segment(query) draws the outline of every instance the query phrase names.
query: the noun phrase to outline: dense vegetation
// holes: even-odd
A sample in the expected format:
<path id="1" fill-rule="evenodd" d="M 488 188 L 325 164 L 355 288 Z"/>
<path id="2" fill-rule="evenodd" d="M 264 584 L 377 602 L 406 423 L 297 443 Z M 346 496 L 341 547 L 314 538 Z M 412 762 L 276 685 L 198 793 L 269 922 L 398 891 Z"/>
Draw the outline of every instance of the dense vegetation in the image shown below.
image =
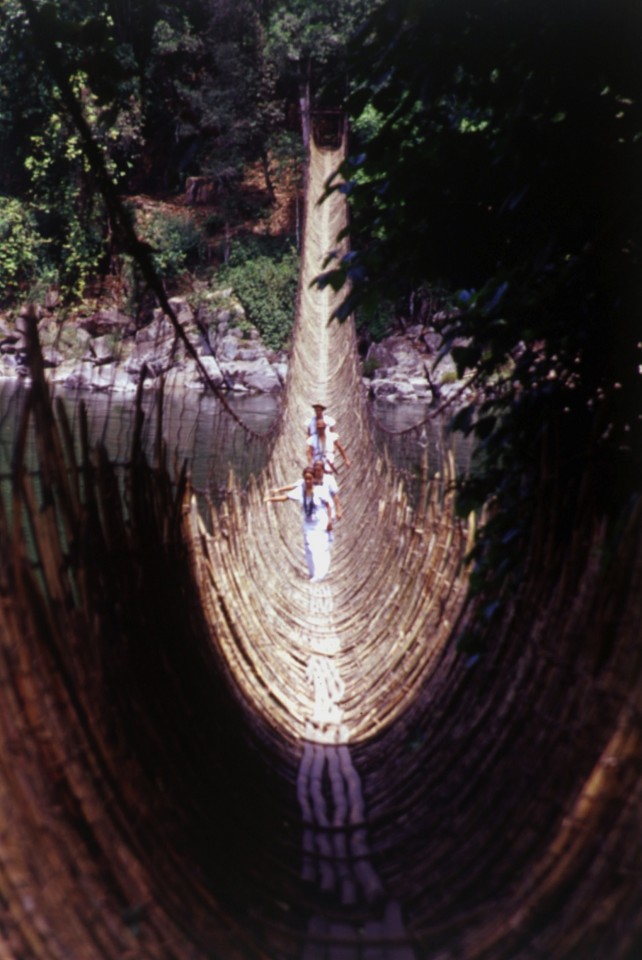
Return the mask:
<path id="1" fill-rule="evenodd" d="M 638 43 L 641 15 L 637 5 L 532 0 L 388 0 L 378 6 L 364 0 L 70 0 L 62 6 L 33 0 L 4 0 L 0 9 L 0 212 L 0 297 L 5 305 L 55 284 L 69 297 L 84 295 L 97 277 L 134 275 L 129 291 L 154 272 L 168 281 L 186 271 L 215 270 L 235 286 L 270 343 L 281 343 L 286 322 L 279 301 L 293 292 L 296 237 L 285 235 L 270 246 L 229 238 L 268 215 L 277 178 L 295 183 L 309 129 L 309 108 L 343 105 L 351 117 L 351 149 L 340 186 L 351 202 L 351 253 L 341 263 L 329 262 L 326 282 L 352 285 L 340 314 L 357 310 L 379 332 L 391 313 L 402 321 L 430 320 L 437 301 L 444 347 L 483 390 L 483 404 L 459 410 L 454 425 L 477 436 L 477 470 L 458 495 L 461 513 L 493 507 L 473 550 L 472 590 L 485 599 L 484 615 L 491 619 L 513 576 L 518 578 L 534 518 L 543 511 L 560 544 L 571 534 L 577 503 L 617 525 L 623 507 L 639 494 L 642 447 L 639 320 L 642 116 Z M 190 176 L 205 177 L 213 190 L 215 211 L 197 228 L 183 220 L 135 222 L 144 243 L 134 241 L 119 198 L 139 194 L 182 195 Z M 248 169 L 259 171 L 262 187 L 250 197 L 243 187 Z M 214 265 L 201 255 L 218 239 Z"/>
<path id="2" fill-rule="evenodd" d="M 0 146 L 5 162 L 0 170 L 0 305 L 9 306 L 24 297 L 37 298 L 54 285 L 68 302 L 118 279 L 134 310 L 143 305 L 143 291 L 153 271 L 167 284 L 177 283 L 186 272 L 210 276 L 230 255 L 232 238 L 242 233 L 269 232 L 277 182 L 291 192 L 298 192 L 309 108 L 323 105 L 320 76 L 342 76 L 346 39 L 371 5 L 362 0 L 262 2 L 258 0 L 189 0 L 179 3 L 162 0 L 72 0 L 62 5 L 34 0 L 4 0 L 0 7 Z M 235 278 L 256 310 L 266 315 L 272 343 L 284 341 L 292 315 L 276 317 L 265 286 L 266 302 L 260 300 L 258 277 L 267 270 L 265 249 L 253 260 L 244 254 L 245 276 L 237 258 Z M 132 202 L 123 213 L 122 198 L 139 196 L 183 199 L 192 178 L 201 178 L 206 187 L 210 214 L 199 219 L 178 207 L 172 217 Z M 272 269 L 290 293 L 297 274 L 296 257 L 285 257 L 279 247 Z M 296 224 L 280 224 L 280 231 L 290 231 L 289 250 L 296 245 Z M 143 244 L 137 244 L 130 223 Z"/>
<path id="3" fill-rule="evenodd" d="M 500 610 L 498 598 L 520 574 L 534 518 L 563 544 L 575 528 L 577 505 L 616 524 L 633 497 L 639 496 L 642 474 L 642 344 L 640 337 L 642 110 L 639 63 L 640 8 L 630 4 L 516 2 L 512 0 L 462 3 L 401 1 L 384 4 L 353 43 L 350 72 L 354 87 L 349 103 L 355 134 L 352 154 L 342 171 L 351 205 L 351 252 L 341 264 L 331 263 L 327 281 L 339 286 L 349 279 L 353 287 L 340 312 L 347 314 L 357 305 L 376 310 L 383 297 L 420 309 L 428 290 L 450 292 L 441 326 L 445 350 L 452 349 L 461 376 L 473 377 L 483 391 L 484 402 L 458 411 L 455 426 L 476 436 L 476 471 L 459 492 L 460 512 L 492 507 L 473 551 L 472 589 L 488 602 L 481 607 L 487 620 Z M 461 643 L 475 650 L 477 639 L 469 634 Z"/>

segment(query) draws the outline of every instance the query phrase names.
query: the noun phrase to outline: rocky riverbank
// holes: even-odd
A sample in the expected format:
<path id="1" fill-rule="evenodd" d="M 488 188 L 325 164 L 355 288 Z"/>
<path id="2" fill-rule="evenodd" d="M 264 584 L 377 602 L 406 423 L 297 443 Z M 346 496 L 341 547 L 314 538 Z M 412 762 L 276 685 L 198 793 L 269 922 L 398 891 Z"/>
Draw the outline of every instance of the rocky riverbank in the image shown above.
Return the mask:
<path id="1" fill-rule="evenodd" d="M 177 335 L 172 324 L 159 308 L 154 311 L 151 322 L 138 328 L 134 318 L 114 306 L 98 307 L 62 320 L 55 294 L 35 308 L 47 379 L 54 385 L 67 389 L 135 394 L 142 377 L 146 388 L 153 388 L 163 375 L 166 390 L 202 391 L 206 388 L 203 371 Z M 287 379 L 287 352 L 268 349 L 231 290 L 212 291 L 205 288 L 192 297 L 173 297 L 170 302 L 180 324 L 209 378 L 220 388 L 234 395 L 279 393 Z M 417 325 L 369 346 L 363 360 L 364 382 L 372 399 L 393 402 L 442 402 L 461 389 L 452 360 L 447 356 L 434 368 L 440 339 L 429 328 Z M 26 309 L 15 318 L 0 317 L 0 379 L 30 379 L 26 361 Z"/>
<path id="2" fill-rule="evenodd" d="M 441 343 L 439 336 L 429 326 L 415 325 L 370 345 L 363 361 L 364 379 L 372 399 L 394 402 L 406 402 L 415 401 L 441 403 L 462 390 L 462 385 L 457 376 L 455 365 L 449 354 L 436 363 Z"/>

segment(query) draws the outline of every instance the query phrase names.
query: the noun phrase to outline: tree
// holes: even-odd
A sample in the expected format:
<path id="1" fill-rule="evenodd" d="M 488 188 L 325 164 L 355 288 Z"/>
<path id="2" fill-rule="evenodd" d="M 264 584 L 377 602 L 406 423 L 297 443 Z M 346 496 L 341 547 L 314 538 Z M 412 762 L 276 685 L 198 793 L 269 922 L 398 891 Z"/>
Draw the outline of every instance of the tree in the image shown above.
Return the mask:
<path id="1" fill-rule="evenodd" d="M 268 21 L 266 45 L 267 55 L 276 65 L 285 97 L 298 100 L 304 146 L 306 150 L 309 142 L 311 109 L 323 103 L 323 97 L 330 95 L 332 107 L 342 103 L 345 92 L 347 42 L 375 5 L 371 0 L 282 0 L 275 4 Z"/>
<path id="2" fill-rule="evenodd" d="M 269 139 L 281 118 L 262 55 L 262 26 L 254 0 L 173 3 L 106 0 L 72 0 L 62 7 L 33 0 L 8 0 L 1 10 L 4 29 L 0 42 L 4 56 L 0 70 L 0 136 L 10 158 L 1 175 L 15 195 L 31 197 L 36 217 L 30 221 L 46 244 L 29 248 L 47 251 L 63 285 L 79 294 L 90 271 L 99 272 L 111 262 L 107 255 L 115 238 L 101 196 L 105 191 L 180 188 L 188 172 L 206 173 L 219 183 L 221 207 L 232 208 L 244 167 L 260 158 L 270 193 Z M 101 193 L 96 190 L 92 178 L 100 168 L 104 182 Z M 86 148 L 95 155 L 93 161 L 82 153 Z"/>
<path id="3" fill-rule="evenodd" d="M 238 179 L 248 164 L 260 161 L 270 202 L 274 201 L 274 190 L 270 173 L 269 154 L 276 132 L 283 126 L 283 106 L 275 90 L 276 76 L 265 56 L 264 24 L 260 14 L 260 6 L 253 0 L 223 3 L 219 1 L 211 5 L 206 32 L 206 41 L 211 57 L 209 68 L 204 75 L 204 84 L 199 93 L 203 103 L 202 123 L 209 136 L 202 152 L 203 169 L 220 181 L 224 188 L 230 176 Z"/>
<path id="4" fill-rule="evenodd" d="M 90 182 L 89 170 L 76 129 L 61 98 L 61 82 L 72 92 L 83 120 L 103 152 L 107 168 L 116 181 L 122 173 L 121 161 L 126 162 L 136 135 L 126 97 L 120 96 L 119 80 L 125 75 L 116 51 L 110 46 L 109 21 L 99 3 L 69 3 L 62 18 L 52 5 L 8 2 L 2 6 L 2 57 L 0 92 L 0 137 L 9 157 L 2 176 L 5 190 L 30 202 L 31 249 L 39 249 L 40 274 L 46 273 L 48 282 L 57 281 L 70 292 L 81 293 L 88 276 L 97 271 L 106 254 L 106 211 Z M 55 45 L 57 81 L 53 85 L 50 72 L 44 66 L 39 43 L 35 38 L 32 14 L 49 43 Z M 90 86 L 89 67 L 96 80 Z"/>
<path id="5" fill-rule="evenodd" d="M 351 252 L 323 278 L 337 287 L 351 282 L 340 315 L 427 283 L 452 291 L 451 315 L 440 327 L 446 350 L 452 350 L 461 375 L 473 371 L 485 399 L 457 413 L 454 426 L 477 436 L 475 471 L 460 487 L 459 504 L 462 513 L 492 505 L 491 517 L 479 534 L 473 553 L 472 589 L 487 598 L 490 611 L 510 575 L 518 577 L 537 504 L 549 504 L 550 521 L 561 543 L 570 533 L 580 492 L 589 490 L 594 513 L 615 519 L 640 489 L 642 442 L 639 299 L 642 209 L 639 178 L 642 129 L 637 40 L 641 14 L 636 8 L 572 2 L 560 8 L 540 3 L 495 0 L 485 3 L 388 2 L 373 15 L 352 48 L 350 67 L 354 88 L 348 105 L 354 119 L 369 111 L 377 120 L 369 137 L 356 142 L 341 172 L 351 208 Z"/>

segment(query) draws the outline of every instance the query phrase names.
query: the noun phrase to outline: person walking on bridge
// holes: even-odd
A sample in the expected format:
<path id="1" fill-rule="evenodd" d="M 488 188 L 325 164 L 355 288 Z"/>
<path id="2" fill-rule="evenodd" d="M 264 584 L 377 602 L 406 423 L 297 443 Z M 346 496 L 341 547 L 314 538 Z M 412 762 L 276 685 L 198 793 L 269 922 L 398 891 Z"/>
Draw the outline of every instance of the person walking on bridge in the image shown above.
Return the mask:
<path id="1" fill-rule="evenodd" d="M 340 453 L 347 467 L 350 467 L 350 460 L 343 446 L 339 441 L 338 434 L 328 428 L 324 419 L 320 417 L 316 422 L 316 432 L 307 438 L 306 445 L 307 458 L 310 465 L 315 461 L 319 460 L 323 461 L 326 471 L 336 473 L 334 462 L 336 451 Z"/>
<path id="2" fill-rule="evenodd" d="M 282 502 L 293 500 L 301 503 L 305 554 L 309 577 L 312 582 L 318 582 L 324 579 L 330 568 L 330 547 L 332 532 L 332 506 L 328 494 L 325 490 L 315 486 L 313 469 L 310 465 L 303 469 L 302 480 L 290 492 L 279 494 L 271 494 L 264 498 L 264 502 Z"/>
<path id="3" fill-rule="evenodd" d="M 314 413 L 306 422 L 307 437 L 315 436 L 317 429 L 317 423 L 320 419 L 324 421 L 327 428 L 332 429 L 336 427 L 336 419 L 327 413 L 327 408 L 323 403 L 315 402 L 312 406 Z"/>
<path id="4" fill-rule="evenodd" d="M 333 519 L 340 520 L 342 516 L 342 509 L 339 497 L 339 487 L 335 476 L 331 473 L 325 471 L 323 460 L 317 460 L 313 463 L 314 481 L 315 487 L 317 491 L 333 508 Z M 278 487 L 272 488 L 270 492 L 273 495 L 289 493 L 303 482 L 299 479 L 298 481 Z"/>
<path id="5" fill-rule="evenodd" d="M 315 460 L 313 464 L 315 487 L 322 487 L 327 495 L 327 499 L 331 502 L 334 509 L 334 518 L 339 521 L 342 516 L 342 509 L 339 494 L 339 487 L 335 475 L 331 472 L 326 472 L 323 460 Z"/>

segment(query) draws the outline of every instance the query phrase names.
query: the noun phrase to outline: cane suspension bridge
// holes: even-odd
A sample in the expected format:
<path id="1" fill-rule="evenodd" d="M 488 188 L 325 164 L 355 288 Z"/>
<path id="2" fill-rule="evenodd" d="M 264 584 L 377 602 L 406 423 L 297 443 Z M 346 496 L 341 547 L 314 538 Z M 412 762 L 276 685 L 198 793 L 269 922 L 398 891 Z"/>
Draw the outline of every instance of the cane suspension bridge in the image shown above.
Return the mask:
<path id="1" fill-rule="evenodd" d="M 282 423 L 265 472 L 243 492 L 231 481 L 224 504 L 203 516 L 184 474 L 172 484 L 166 471 L 134 459 L 124 491 L 106 457 L 81 436 L 81 451 L 36 390 L 33 410 L 44 454 L 40 490 L 17 466 L 11 503 L 0 513 L 3 557 L 0 603 L 0 959 L 92 960 L 117 958 L 363 960 L 633 959 L 642 946 L 642 649 L 639 644 L 642 562 L 638 515 L 633 515 L 608 574 L 599 560 L 601 530 L 579 531 L 550 579 L 544 542 L 533 550 L 530 574 L 479 661 L 457 653 L 455 640 L 467 617 L 465 557 L 473 528 L 455 516 L 448 461 L 411 508 L 395 471 L 377 456 L 359 372 L 353 326 L 329 321 L 338 295 L 313 283 L 346 220 L 342 194 L 317 202 L 342 153 L 311 145 L 302 271 Z M 335 415 L 353 464 L 339 476 L 346 516 L 337 526 L 330 576 L 321 584 L 306 579 L 298 511 L 264 504 L 265 490 L 300 475 L 306 417 L 317 398 Z M 35 544 L 36 566 L 27 557 L 24 529 Z"/>

